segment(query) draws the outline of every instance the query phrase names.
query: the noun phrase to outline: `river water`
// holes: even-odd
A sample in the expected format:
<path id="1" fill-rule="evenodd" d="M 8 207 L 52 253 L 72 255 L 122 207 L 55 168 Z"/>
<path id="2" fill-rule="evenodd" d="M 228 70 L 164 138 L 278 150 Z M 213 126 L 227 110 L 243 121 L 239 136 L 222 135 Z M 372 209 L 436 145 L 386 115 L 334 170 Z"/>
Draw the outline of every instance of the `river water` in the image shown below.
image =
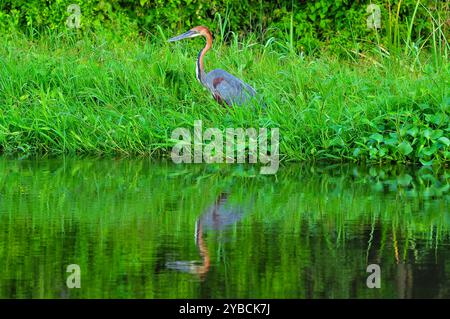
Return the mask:
<path id="1" fill-rule="evenodd" d="M 450 298 L 450 217 L 448 208 L 450 170 L 441 168 L 330 166 L 287 165 L 279 169 L 277 176 L 261 176 L 257 168 L 228 165 L 177 165 L 145 159 L 0 159 L 0 298 L 372 298 Z M 379 278 L 379 288 L 369 288 L 367 282 L 369 276 L 369 286 Z M 379 272 L 366 271 L 369 265 L 379 266 Z M 75 282 L 79 283 L 81 288 L 68 288 Z"/>

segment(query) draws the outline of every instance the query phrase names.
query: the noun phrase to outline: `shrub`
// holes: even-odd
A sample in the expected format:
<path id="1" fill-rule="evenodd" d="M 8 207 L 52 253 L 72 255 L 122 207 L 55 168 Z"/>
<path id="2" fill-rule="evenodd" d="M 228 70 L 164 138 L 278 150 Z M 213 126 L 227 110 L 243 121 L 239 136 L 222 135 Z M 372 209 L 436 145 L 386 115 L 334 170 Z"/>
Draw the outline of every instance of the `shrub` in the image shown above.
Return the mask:
<path id="1" fill-rule="evenodd" d="M 296 49 L 307 51 L 313 50 L 322 44 L 326 44 L 333 49 L 354 49 L 370 41 L 380 40 L 384 45 L 399 39 L 398 35 L 407 33 L 408 23 L 414 14 L 417 0 L 369 1 L 332 0 L 294 1 L 280 0 L 272 3 L 260 0 L 172 0 L 168 1 L 158 0 L 152 1 L 110 0 L 106 1 L 84 0 L 13 0 L 0 2 L 0 28 L 4 31 L 11 28 L 28 29 L 63 29 L 70 14 L 66 9 L 73 3 L 80 5 L 82 17 L 82 29 L 103 28 L 134 34 L 138 31 L 155 32 L 157 27 L 181 30 L 202 24 L 213 28 L 219 34 L 226 34 L 231 31 L 241 34 L 252 32 L 258 34 L 263 41 L 272 36 L 286 40 Z M 448 20 L 448 3 L 431 0 L 421 0 L 415 15 L 413 38 L 425 37 L 431 33 L 433 25 L 429 14 L 437 12 L 443 16 L 444 21 Z M 382 27 L 379 33 L 367 28 L 366 21 L 368 17 L 367 6 L 372 3 L 379 5 L 382 21 Z M 444 32 L 448 32 L 448 23 L 443 23 Z"/>

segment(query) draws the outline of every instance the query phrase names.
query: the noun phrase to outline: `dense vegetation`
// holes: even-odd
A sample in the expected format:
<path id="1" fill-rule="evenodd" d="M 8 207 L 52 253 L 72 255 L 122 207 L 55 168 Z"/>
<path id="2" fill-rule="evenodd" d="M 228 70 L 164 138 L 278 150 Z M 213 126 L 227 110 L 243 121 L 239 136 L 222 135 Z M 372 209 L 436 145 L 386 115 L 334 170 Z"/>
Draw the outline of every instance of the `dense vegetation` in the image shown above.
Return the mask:
<path id="1" fill-rule="evenodd" d="M 194 120 L 202 119 L 205 127 L 279 127 L 281 136 L 280 156 L 286 161 L 318 160 L 420 163 L 424 165 L 450 162 L 449 140 L 450 74 L 448 32 L 448 3 L 437 1 L 402 1 L 380 2 L 383 26 L 377 31 L 367 29 L 367 3 L 363 1 L 312 1 L 295 3 L 282 1 L 272 4 L 264 2 L 214 2 L 204 11 L 205 1 L 172 1 L 167 3 L 142 1 L 137 5 L 130 1 L 80 1 L 82 16 L 81 29 L 66 29 L 68 1 L 33 1 L 3 1 L 0 8 L 0 27 L 7 31 L 0 40 L 0 148 L 3 153 L 38 154 L 142 154 L 167 155 L 174 143 L 169 136 L 176 127 L 192 127 Z M 265 99 L 268 107 L 256 111 L 244 108 L 227 110 L 217 105 L 195 80 L 194 59 L 203 42 L 198 39 L 168 46 L 165 39 L 192 25 L 201 23 L 211 26 L 217 36 L 214 48 L 206 57 L 206 69 L 223 68 L 252 84 Z"/>
<path id="2" fill-rule="evenodd" d="M 286 0 L 273 1 L 251 0 L 199 0 L 195 1 L 187 0 L 156 1 L 142 0 L 109 0 L 105 1 L 83 0 L 60 0 L 56 1 L 36 0 L 0 1 L 0 29 L 38 29 L 49 28 L 53 30 L 64 29 L 66 20 L 71 14 L 67 9 L 70 4 L 80 5 L 82 21 L 81 26 L 82 30 L 95 29 L 113 29 L 128 34 L 136 32 L 155 32 L 158 27 L 179 30 L 202 24 L 206 25 L 225 38 L 231 30 L 241 35 L 249 33 L 257 34 L 260 41 L 266 41 L 273 36 L 280 38 L 294 48 L 310 51 L 325 43 L 332 51 L 339 51 L 343 49 L 355 49 L 354 44 L 366 47 L 367 42 L 379 40 L 385 45 L 397 42 L 396 34 L 408 34 L 408 24 L 413 16 L 415 21 L 412 38 L 424 40 L 437 25 L 443 23 L 442 27 L 445 32 L 450 28 L 446 16 L 450 4 L 439 0 L 419 0 L 404 0 L 380 1 L 360 0 L 356 1 L 344 0 L 337 1 L 331 0 L 298 1 Z M 368 29 L 366 22 L 373 10 L 367 8 L 371 3 L 380 7 L 381 28 L 376 32 L 372 29 Z M 434 21 L 429 16 L 443 16 L 443 21 Z"/>

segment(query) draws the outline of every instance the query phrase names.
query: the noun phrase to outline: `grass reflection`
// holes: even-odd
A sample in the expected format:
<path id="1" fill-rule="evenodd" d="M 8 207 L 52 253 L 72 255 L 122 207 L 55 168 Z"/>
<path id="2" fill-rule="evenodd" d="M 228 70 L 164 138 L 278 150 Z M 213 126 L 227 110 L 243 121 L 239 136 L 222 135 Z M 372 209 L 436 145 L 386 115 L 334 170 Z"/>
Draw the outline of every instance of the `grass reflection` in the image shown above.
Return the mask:
<path id="1" fill-rule="evenodd" d="M 0 268 L 0 296 L 6 298 L 20 297 L 49 298 L 182 298 L 239 297 L 278 298 L 359 297 L 450 297 L 450 273 L 450 220 L 448 212 L 449 186 L 449 170 L 442 168 L 373 167 L 333 166 L 326 167 L 293 165 L 285 167 L 275 176 L 260 176 L 251 167 L 224 165 L 212 166 L 194 165 L 182 167 L 163 162 L 155 163 L 148 160 L 82 159 L 20 161 L 1 158 L 0 163 Z M 367 275 L 366 268 L 369 263 L 379 263 L 383 273 L 381 289 L 368 289 L 365 284 Z M 78 263 L 82 271 L 82 289 L 68 289 L 65 285 L 67 264 Z M 194 260 L 199 262 L 182 264 L 183 260 Z"/>

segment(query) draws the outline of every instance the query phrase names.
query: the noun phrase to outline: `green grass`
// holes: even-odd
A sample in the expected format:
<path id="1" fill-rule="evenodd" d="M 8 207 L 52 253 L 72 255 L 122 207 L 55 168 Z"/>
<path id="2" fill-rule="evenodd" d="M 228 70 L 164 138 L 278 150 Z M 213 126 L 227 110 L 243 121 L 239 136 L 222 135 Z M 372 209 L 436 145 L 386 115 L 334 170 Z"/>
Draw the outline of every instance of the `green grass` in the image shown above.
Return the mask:
<path id="1" fill-rule="evenodd" d="M 202 119 L 204 127 L 267 127 L 280 129 L 280 154 L 282 161 L 377 162 L 421 163 L 425 165 L 449 163 L 450 65 L 448 61 L 448 43 L 435 42 L 439 47 L 428 52 L 423 46 L 419 50 L 405 49 L 405 55 L 396 55 L 375 44 L 372 52 L 349 52 L 346 60 L 325 53 L 306 56 L 273 39 L 259 44 L 251 34 L 245 39 L 232 38 L 226 46 L 216 42 L 204 61 L 207 69 L 222 68 L 250 83 L 266 101 L 267 108 L 240 108 L 228 109 L 216 104 L 209 94 L 195 79 L 195 59 L 204 42 L 200 39 L 168 44 L 163 39 L 169 36 L 161 28 L 161 33 L 138 38 L 115 38 L 110 34 L 83 34 L 52 33 L 29 36 L 13 33 L 0 39 L 0 151 L 6 154 L 30 155 L 34 154 L 125 155 L 168 156 L 174 143 L 170 140 L 171 132 L 178 127 L 193 127 L 194 120 Z M 407 40 L 408 49 L 413 41 Z"/>

